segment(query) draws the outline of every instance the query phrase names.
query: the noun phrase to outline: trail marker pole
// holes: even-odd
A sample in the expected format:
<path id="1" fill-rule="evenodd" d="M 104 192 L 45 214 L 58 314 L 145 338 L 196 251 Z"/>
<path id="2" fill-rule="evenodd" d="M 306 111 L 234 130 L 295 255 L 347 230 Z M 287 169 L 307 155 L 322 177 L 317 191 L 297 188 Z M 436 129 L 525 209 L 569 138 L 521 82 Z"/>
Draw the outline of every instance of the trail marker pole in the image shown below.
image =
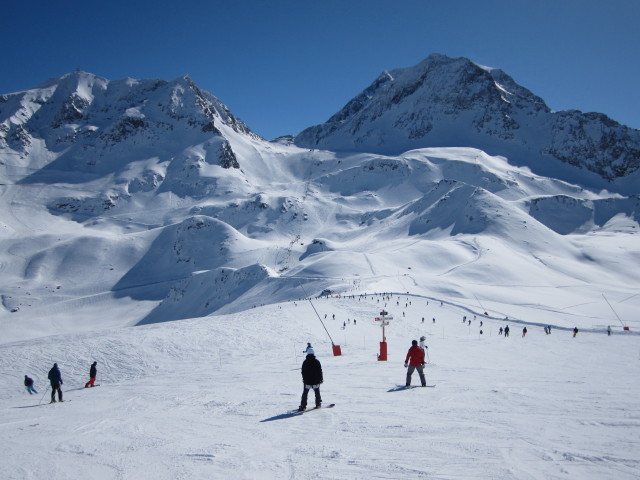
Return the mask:
<path id="1" fill-rule="evenodd" d="M 374 321 L 380 321 L 382 328 L 382 342 L 380 342 L 380 352 L 378 356 L 378 361 L 387 361 L 387 345 L 385 331 L 385 327 L 389 325 L 389 321 L 394 317 L 388 314 L 384 309 L 380 313 L 380 317 L 376 317 Z"/>

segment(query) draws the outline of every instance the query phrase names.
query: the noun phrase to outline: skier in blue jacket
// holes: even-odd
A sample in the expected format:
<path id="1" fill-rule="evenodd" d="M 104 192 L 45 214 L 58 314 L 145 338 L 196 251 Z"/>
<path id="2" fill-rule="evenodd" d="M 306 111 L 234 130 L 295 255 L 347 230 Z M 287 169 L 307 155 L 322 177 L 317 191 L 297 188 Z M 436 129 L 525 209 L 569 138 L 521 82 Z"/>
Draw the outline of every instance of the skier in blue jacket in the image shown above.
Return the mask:
<path id="1" fill-rule="evenodd" d="M 51 384 L 52 391 L 51 394 L 51 403 L 55 403 L 55 392 L 58 391 L 58 401 L 63 402 L 61 386 L 63 382 L 60 371 L 56 362 L 52 368 L 48 374 L 48 378 Z"/>

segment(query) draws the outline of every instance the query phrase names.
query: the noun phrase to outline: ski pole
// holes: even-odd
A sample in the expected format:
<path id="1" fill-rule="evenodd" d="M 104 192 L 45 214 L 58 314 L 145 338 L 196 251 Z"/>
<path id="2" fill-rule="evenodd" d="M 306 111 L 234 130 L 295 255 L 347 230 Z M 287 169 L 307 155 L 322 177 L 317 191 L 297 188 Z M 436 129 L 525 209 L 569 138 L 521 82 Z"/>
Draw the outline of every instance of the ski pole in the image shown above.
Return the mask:
<path id="1" fill-rule="evenodd" d="M 425 353 L 426 353 L 428 361 L 429 364 L 430 362 L 430 357 L 429 359 L 428 348 Z"/>
<path id="2" fill-rule="evenodd" d="M 40 400 L 38 405 L 40 405 L 44 397 L 49 389 L 49 386 L 47 386 L 47 387 L 41 398 L 41 400 Z"/>

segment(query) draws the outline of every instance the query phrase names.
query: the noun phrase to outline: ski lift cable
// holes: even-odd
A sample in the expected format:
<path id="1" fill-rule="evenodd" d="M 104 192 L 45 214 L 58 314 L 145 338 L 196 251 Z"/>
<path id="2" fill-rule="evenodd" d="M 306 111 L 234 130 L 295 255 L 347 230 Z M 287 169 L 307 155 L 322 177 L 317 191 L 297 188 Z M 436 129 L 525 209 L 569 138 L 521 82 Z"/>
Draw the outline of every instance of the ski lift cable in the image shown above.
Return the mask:
<path id="1" fill-rule="evenodd" d="M 616 312 L 613 308 L 608 300 L 604 294 L 603 292 L 602 295 L 606 302 L 609 306 L 623 327 L 625 326 L 624 324 Z"/>
<path id="2" fill-rule="evenodd" d="M 301 288 L 305 294 L 305 296 L 308 300 L 317 316 L 326 332 L 332 344 L 332 346 L 336 346 L 335 345 L 325 325 L 316 309 L 311 300 L 311 299 L 302 285 L 302 284 L 298 279 L 298 282 Z"/>

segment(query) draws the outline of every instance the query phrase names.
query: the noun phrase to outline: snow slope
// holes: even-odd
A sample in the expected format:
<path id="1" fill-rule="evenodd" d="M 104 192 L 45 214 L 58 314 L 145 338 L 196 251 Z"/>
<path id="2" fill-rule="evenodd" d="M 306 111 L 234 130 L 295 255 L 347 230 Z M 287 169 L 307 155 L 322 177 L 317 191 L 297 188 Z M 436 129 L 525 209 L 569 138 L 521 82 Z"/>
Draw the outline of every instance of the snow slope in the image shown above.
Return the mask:
<path id="1" fill-rule="evenodd" d="M 304 149 L 283 141 L 270 143 L 255 135 L 214 96 L 198 89 L 187 76 L 172 81 L 127 79 L 113 82 L 84 72 L 75 72 L 31 90 L 3 96 L 0 105 L 0 179 L 0 294 L 4 341 L 244 311 L 254 306 L 300 298 L 303 283 L 311 296 L 327 289 L 338 293 L 355 287 L 360 291 L 407 290 L 420 295 L 440 294 L 453 300 L 480 298 L 508 306 L 546 303 L 550 309 L 566 311 L 564 326 L 600 330 L 613 321 L 603 294 L 616 302 L 630 297 L 618 307 L 623 322 L 636 322 L 639 247 L 637 241 L 640 201 L 637 190 L 628 195 L 584 188 L 581 184 L 538 175 L 506 158 L 467 147 L 420 148 L 392 156 L 370 153 L 342 153 Z M 537 288 L 566 290 L 570 301 L 556 305 L 531 296 Z M 525 309 L 522 321 L 534 321 Z"/>
<path id="2" fill-rule="evenodd" d="M 397 294 L 385 299 L 381 296 L 317 299 L 313 304 L 343 356 L 331 356 L 331 343 L 308 301 L 290 302 L 251 309 L 241 313 L 90 333 L 71 334 L 0 345 L 0 396 L 3 479 L 149 478 L 334 479 L 375 478 L 633 479 L 638 478 L 640 418 L 637 405 L 639 364 L 638 336 L 581 332 L 573 339 L 570 331 L 556 328 L 547 336 L 541 326 L 528 325 L 528 335 L 522 339 L 520 323 L 486 318 L 477 307 L 415 295 Z M 324 403 L 336 403 L 336 408 L 297 415 L 286 413 L 297 407 L 302 384 L 299 369 L 307 340 L 313 344 L 323 366 L 325 381 L 321 389 Z M 403 361 L 411 339 L 426 334 L 428 349 L 427 383 L 437 387 L 395 391 L 404 381 Z M 63 371 L 65 404 L 47 405 L 46 372 L 55 360 Z M 395 318 L 386 330 L 389 347 L 389 362 L 375 360 L 382 331 L 373 319 L 385 303 Z M 540 304 L 538 320 L 554 325 L 563 323 L 562 312 L 551 312 Z M 98 360 L 99 388 L 83 389 L 92 360 Z M 28 396 L 20 386 L 25 373 L 34 376 L 39 395 Z M 498 336 L 498 328 L 510 324 L 511 337 Z M 549 296 L 559 303 L 563 290 Z M 473 322 L 462 324 L 463 315 Z"/>
<path id="3" fill-rule="evenodd" d="M 197 88 L 190 79 L 111 81 L 76 71 L 31 90 L 0 96 L 0 399 L 3 478 L 272 478 L 638 478 L 638 444 L 637 378 L 640 295 L 639 193 L 633 172 L 617 179 L 612 190 L 587 187 L 595 173 L 555 162 L 559 175 L 545 176 L 519 161 L 459 144 L 426 148 L 424 143 L 394 154 L 318 150 L 294 146 L 289 138 L 270 143 L 255 135 L 214 96 Z M 325 368 L 324 398 L 337 408 L 293 416 L 285 413 L 299 404 L 301 353 L 308 340 L 314 343 Z M 402 361 L 412 338 L 428 335 L 431 361 L 427 375 L 436 388 L 392 391 L 403 379 Z M 61 366 L 67 403 L 46 406 L 46 373 L 54 361 Z M 381 331 L 372 319 L 385 307 L 397 317 L 388 330 L 390 362 L 376 362 Z M 342 356 L 331 357 L 331 342 L 310 304 L 299 299 L 329 291 L 343 296 L 313 300 Z M 101 387 L 83 390 L 89 364 L 97 359 Z M 21 385 L 24 374 L 34 376 L 39 395 L 28 397 Z M 359 295 L 394 291 L 394 298 L 366 297 Z M 507 323 L 513 330 L 508 340 L 496 334 Z"/>

